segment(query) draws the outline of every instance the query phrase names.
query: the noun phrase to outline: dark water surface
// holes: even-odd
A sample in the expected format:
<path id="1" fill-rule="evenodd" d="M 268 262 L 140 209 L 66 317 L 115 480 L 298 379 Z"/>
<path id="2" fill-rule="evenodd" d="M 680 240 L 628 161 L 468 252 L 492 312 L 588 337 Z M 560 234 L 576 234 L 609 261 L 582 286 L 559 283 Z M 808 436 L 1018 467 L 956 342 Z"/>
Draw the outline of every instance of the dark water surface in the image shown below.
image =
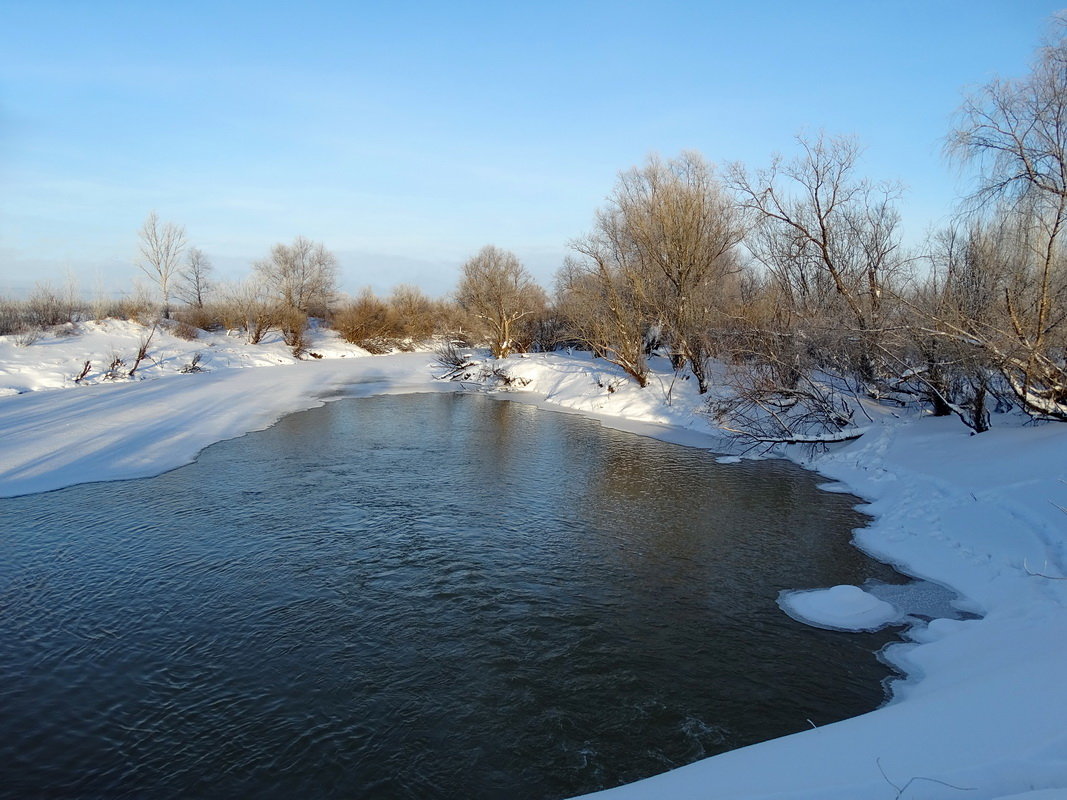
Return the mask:
<path id="1" fill-rule="evenodd" d="M 887 670 L 873 655 L 893 634 L 846 634 L 801 626 L 776 607 L 778 591 L 895 577 L 848 545 L 850 529 L 864 524 L 854 497 L 817 491 L 813 477 L 783 462 L 718 465 L 711 454 L 605 429 L 590 420 L 481 397 L 443 394 L 344 400 L 288 417 L 269 430 L 210 447 L 196 463 L 153 479 L 97 484 L 0 502 L 0 793 L 10 797 L 559 798 L 631 781 L 722 751 L 865 712 L 881 704 Z"/>

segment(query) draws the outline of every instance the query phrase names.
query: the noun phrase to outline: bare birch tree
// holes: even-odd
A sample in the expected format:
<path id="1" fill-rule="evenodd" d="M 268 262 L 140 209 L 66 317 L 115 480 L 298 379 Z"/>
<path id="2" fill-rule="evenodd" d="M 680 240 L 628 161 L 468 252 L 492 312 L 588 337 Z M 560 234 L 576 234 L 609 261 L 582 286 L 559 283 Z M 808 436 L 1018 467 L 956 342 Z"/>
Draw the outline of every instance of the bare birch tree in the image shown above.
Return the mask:
<path id="1" fill-rule="evenodd" d="M 181 257 L 186 244 L 186 235 L 184 227 L 169 222 L 161 224 L 157 213 L 153 211 L 147 217 L 139 233 L 140 245 L 140 258 L 137 265 L 158 288 L 162 299 L 162 313 L 164 318 L 169 318 L 173 281 L 179 269 Z"/>

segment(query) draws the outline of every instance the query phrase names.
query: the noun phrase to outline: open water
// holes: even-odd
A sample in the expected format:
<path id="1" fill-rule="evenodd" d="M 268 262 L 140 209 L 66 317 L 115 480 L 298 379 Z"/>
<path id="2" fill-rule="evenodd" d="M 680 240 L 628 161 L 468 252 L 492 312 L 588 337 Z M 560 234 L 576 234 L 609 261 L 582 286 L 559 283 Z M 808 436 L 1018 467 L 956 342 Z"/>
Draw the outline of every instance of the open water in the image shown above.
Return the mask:
<path id="1" fill-rule="evenodd" d="M 638 779 L 722 751 L 870 711 L 881 703 L 888 670 L 874 655 L 894 634 L 851 634 L 814 629 L 789 619 L 775 604 L 780 590 L 900 578 L 849 545 L 850 530 L 865 524 L 852 496 L 818 491 L 814 477 L 782 461 L 718 465 L 712 454 L 606 429 L 586 419 L 478 396 L 433 394 L 343 400 L 285 418 L 271 429 L 212 446 L 194 464 L 151 479 L 95 484 L 0 502 L 0 794 L 10 797 L 201 798 L 561 798 Z"/>

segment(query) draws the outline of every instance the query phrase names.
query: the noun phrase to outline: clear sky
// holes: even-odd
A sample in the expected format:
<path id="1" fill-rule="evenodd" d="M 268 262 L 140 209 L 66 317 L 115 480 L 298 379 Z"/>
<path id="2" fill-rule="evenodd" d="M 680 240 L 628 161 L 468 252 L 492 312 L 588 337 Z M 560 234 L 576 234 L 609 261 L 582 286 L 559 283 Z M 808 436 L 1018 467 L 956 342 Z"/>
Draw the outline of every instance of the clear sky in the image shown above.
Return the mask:
<path id="1" fill-rule="evenodd" d="M 1057 4 L 1038 0 L 896 0 L 681 2 L 462 2 L 208 2 L 0 1 L 0 296 L 75 274 L 84 292 L 130 288 L 135 277 L 136 232 L 149 211 L 186 226 L 191 243 L 205 250 L 224 278 L 240 278 L 274 243 L 302 235 L 322 242 L 339 256 L 345 290 L 413 282 L 435 295 L 452 289 L 461 262 L 489 242 L 514 251 L 547 287 L 571 240 L 587 230 L 619 173 L 656 152 L 669 156 L 694 148 L 714 163 L 766 164 L 775 152 L 790 153 L 799 131 L 855 134 L 866 148 L 861 170 L 870 178 L 899 180 L 908 188 L 901 212 L 910 239 L 946 218 L 963 186 L 940 152 L 963 92 L 994 77 L 1023 74 Z"/>

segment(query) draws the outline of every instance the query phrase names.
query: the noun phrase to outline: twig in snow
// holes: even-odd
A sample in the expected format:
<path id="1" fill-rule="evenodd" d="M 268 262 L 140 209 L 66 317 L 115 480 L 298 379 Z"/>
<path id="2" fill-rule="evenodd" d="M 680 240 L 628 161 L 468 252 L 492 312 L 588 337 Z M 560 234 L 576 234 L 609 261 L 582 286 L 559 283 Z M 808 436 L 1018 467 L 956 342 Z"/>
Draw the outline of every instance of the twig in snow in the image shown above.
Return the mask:
<path id="1" fill-rule="evenodd" d="M 158 324 L 154 324 L 147 336 L 140 339 L 140 344 L 134 364 L 128 373 L 128 377 L 134 377 L 135 373 L 139 367 L 140 363 L 147 357 L 148 349 L 157 330 Z"/>
<path id="2" fill-rule="evenodd" d="M 890 779 L 883 768 L 880 762 L 880 758 L 876 758 L 876 763 L 881 774 L 885 780 L 897 793 L 896 800 L 900 800 L 911 785 L 913 783 L 917 781 L 926 781 L 938 784 L 943 786 L 961 791 L 975 791 L 977 787 L 960 787 L 938 779 L 931 778 L 920 776 L 910 778 L 903 786 L 899 786 Z"/>
<path id="3" fill-rule="evenodd" d="M 1054 576 L 1041 572 L 1037 572 L 1030 569 L 1027 562 L 1027 559 L 1024 558 L 1023 567 L 1025 572 L 1032 577 L 1039 577 L 1051 580 L 1067 580 L 1067 576 Z M 1067 510 L 1060 508 L 1066 512 L 1067 514 Z"/>

